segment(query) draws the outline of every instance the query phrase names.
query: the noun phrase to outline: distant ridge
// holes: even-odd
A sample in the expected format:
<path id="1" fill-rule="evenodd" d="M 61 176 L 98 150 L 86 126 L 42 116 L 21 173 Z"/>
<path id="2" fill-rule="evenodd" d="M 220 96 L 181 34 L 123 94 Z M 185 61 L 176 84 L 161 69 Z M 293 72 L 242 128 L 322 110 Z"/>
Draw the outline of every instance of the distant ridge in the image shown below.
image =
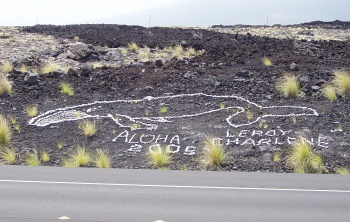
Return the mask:
<path id="1" fill-rule="evenodd" d="M 310 27 L 319 27 L 327 29 L 350 29 L 350 21 L 344 21 L 336 20 L 334 21 L 313 21 L 304 23 L 289 25 L 284 25 L 276 24 L 271 26 L 275 26 L 292 27 L 297 27 L 304 26 L 312 28 Z M 210 27 L 215 28 L 235 28 L 242 27 L 240 28 L 247 27 L 270 27 L 266 25 L 247 25 L 237 24 L 235 25 L 214 25 Z"/>

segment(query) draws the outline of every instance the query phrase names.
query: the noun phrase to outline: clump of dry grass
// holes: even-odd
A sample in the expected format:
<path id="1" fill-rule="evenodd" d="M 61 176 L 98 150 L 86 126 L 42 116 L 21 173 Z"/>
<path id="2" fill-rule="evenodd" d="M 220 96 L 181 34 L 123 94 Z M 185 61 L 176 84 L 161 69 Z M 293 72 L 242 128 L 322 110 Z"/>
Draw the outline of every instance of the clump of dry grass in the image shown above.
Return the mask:
<path id="1" fill-rule="evenodd" d="M 182 46 L 180 45 L 176 45 L 176 46 L 172 48 L 172 50 L 173 56 L 174 56 L 178 59 L 182 59 L 182 57 L 183 51 L 184 51 Z"/>
<path id="2" fill-rule="evenodd" d="M 344 175 L 349 175 L 350 174 L 350 170 L 346 167 L 339 167 L 335 169 L 335 173 L 337 174 Z"/>
<path id="3" fill-rule="evenodd" d="M 29 117 L 33 117 L 37 116 L 38 112 L 38 110 L 37 106 L 31 105 L 33 106 L 29 106 L 25 108 L 25 111 Z"/>
<path id="4" fill-rule="evenodd" d="M 336 70 L 338 71 L 334 71 L 334 78 L 332 82 L 338 94 L 342 96 L 346 96 L 344 95 L 350 92 L 350 76 L 348 72 L 344 71 Z"/>
<path id="5" fill-rule="evenodd" d="M 48 162 L 50 159 L 50 154 L 46 151 L 42 151 L 41 154 L 41 161 L 46 162 Z"/>
<path id="6" fill-rule="evenodd" d="M 4 147 L 0 148 L 0 158 L 4 163 L 9 164 L 11 165 L 15 163 L 17 155 L 14 149 L 12 147 L 12 149 L 7 147 Z"/>
<path id="7" fill-rule="evenodd" d="M 66 94 L 70 96 L 73 96 L 74 94 L 74 90 L 73 85 L 72 87 L 69 83 L 63 82 L 61 84 L 60 82 L 61 93 Z"/>
<path id="8" fill-rule="evenodd" d="M 11 94 L 12 92 L 12 85 L 9 81 L 5 76 L 1 76 L 0 74 L 0 96 L 4 94 Z"/>
<path id="9" fill-rule="evenodd" d="M 287 97 L 297 97 L 299 93 L 300 88 L 298 79 L 297 78 L 297 77 L 292 74 L 287 74 L 280 78 L 276 85 L 276 89 Z"/>
<path id="10" fill-rule="evenodd" d="M 26 65 L 24 64 L 22 64 L 20 68 L 20 72 L 23 73 L 29 72 L 28 71 L 28 69 Z"/>
<path id="11" fill-rule="evenodd" d="M 162 114 L 164 114 L 168 112 L 168 107 L 167 106 L 163 106 L 159 108 L 159 112 Z"/>
<path id="12" fill-rule="evenodd" d="M 66 159 L 63 161 L 63 165 L 66 167 L 78 167 L 85 166 L 90 163 L 91 159 L 92 159 L 90 153 L 85 149 L 87 148 L 83 147 L 78 146 L 74 152 L 70 154 L 68 159 Z"/>
<path id="13" fill-rule="evenodd" d="M 91 66 L 93 69 L 100 68 L 104 66 L 101 62 L 93 62 L 92 61 Z"/>
<path id="14" fill-rule="evenodd" d="M 111 158 L 108 154 L 108 153 L 100 149 L 97 149 L 96 152 L 96 154 L 93 161 L 95 165 L 99 168 L 110 168 L 112 162 Z"/>
<path id="15" fill-rule="evenodd" d="M 226 160 L 227 156 L 225 153 L 225 151 L 224 147 L 220 144 L 216 143 L 213 138 L 209 137 L 204 141 L 204 144 L 203 151 L 200 158 L 200 160 L 201 164 L 205 167 L 221 167 L 222 163 Z"/>
<path id="16" fill-rule="evenodd" d="M 11 128 L 8 122 L 4 116 L 0 115 L 0 145 L 6 145 L 10 142 L 12 135 Z"/>
<path id="17" fill-rule="evenodd" d="M 272 63 L 270 59 L 266 57 L 265 57 L 261 59 L 263 60 L 262 61 L 265 66 L 268 67 L 272 66 Z"/>
<path id="18" fill-rule="evenodd" d="M 189 48 L 188 48 L 185 54 L 187 55 L 185 56 L 192 57 L 197 56 L 197 53 L 195 49 L 191 47 Z"/>
<path id="19" fill-rule="evenodd" d="M 41 73 L 44 74 L 52 73 L 58 70 L 60 70 L 60 66 L 56 64 L 55 63 L 50 61 L 51 62 L 47 62 L 43 68 L 42 67 Z"/>
<path id="20" fill-rule="evenodd" d="M 322 173 L 322 167 L 323 169 L 322 161 L 321 157 L 318 155 L 313 153 L 310 146 L 306 141 L 305 143 L 301 137 L 300 137 L 296 143 L 292 145 L 292 149 L 287 159 L 287 165 L 292 168 L 295 173 Z"/>
<path id="21" fill-rule="evenodd" d="M 337 97 L 335 88 L 331 85 L 327 85 L 325 86 L 321 89 L 322 95 L 326 98 L 331 102 L 332 102 L 336 101 Z"/>
<path id="22" fill-rule="evenodd" d="M 4 61 L 0 67 L 3 73 L 7 74 L 9 73 L 13 70 L 13 66 L 11 62 L 7 61 L 5 61 L 5 63 Z"/>
<path id="23" fill-rule="evenodd" d="M 40 164 L 40 160 L 38 156 L 38 154 L 35 150 L 34 152 L 27 155 L 25 161 L 29 166 L 39 166 Z"/>
<path id="24" fill-rule="evenodd" d="M 97 130 L 95 122 L 92 122 L 88 120 L 85 120 L 79 123 L 79 127 L 82 131 L 83 130 L 85 136 L 90 137 L 94 135 L 97 131 Z"/>
<path id="25" fill-rule="evenodd" d="M 172 158 L 168 148 L 163 148 L 158 145 L 154 145 L 152 151 L 151 149 L 147 156 L 150 164 L 158 168 L 158 169 L 163 167 L 171 162 Z"/>
<path id="26" fill-rule="evenodd" d="M 131 52 L 136 53 L 138 51 L 138 47 L 136 43 L 132 42 L 133 43 L 129 43 L 128 46 L 128 50 Z"/>

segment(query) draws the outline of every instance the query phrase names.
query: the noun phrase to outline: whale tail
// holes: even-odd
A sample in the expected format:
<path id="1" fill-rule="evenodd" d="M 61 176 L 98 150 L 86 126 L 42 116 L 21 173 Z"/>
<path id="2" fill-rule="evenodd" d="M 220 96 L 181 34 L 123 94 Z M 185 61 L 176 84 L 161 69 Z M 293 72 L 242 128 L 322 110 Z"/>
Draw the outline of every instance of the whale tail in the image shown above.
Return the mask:
<path id="1" fill-rule="evenodd" d="M 242 109 L 236 113 L 228 117 L 226 120 L 229 125 L 235 128 L 238 128 L 244 126 L 248 126 L 256 123 L 263 119 L 276 117 L 307 116 L 318 116 L 317 111 L 311 108 L 299 106 L 270 106 L 268 107 L 262 107 L 250 110 L 251 109 Z"/>
<path id="2" fill-rule="evenodd" d="M 57 111 L 48 111 L 38 116 L 33 118 L 29 120 L 29 125 L 42 126 L 46 126 L 51 124 L 69 121 L 74 121 L 82 119 L 91 118 L 95 117 L 93 116 L 92 116 L 84 112 L 83 112 L 76 110 L 59 110 Z"/>

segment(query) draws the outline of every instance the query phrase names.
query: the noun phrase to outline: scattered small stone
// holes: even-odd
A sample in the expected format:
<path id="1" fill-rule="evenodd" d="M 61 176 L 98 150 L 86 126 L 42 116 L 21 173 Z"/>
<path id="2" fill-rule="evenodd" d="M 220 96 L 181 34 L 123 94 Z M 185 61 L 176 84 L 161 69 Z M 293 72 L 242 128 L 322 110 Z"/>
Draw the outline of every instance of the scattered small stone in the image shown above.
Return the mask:
<path id="1" fill-rule="evenodd" d="M 290 70 L 293 71 L 298 71 L 299 70 L 299 66 L 295 63 L 292 63 L 290 66 Z"/>
<path id="2" fill-rule="evenodd" d="M 40 76 L 36 73 L 29 73 L 25 76 L 24 81 L 25 83 L 31 85 L 33 85 L 38 83 L 38 78 Z"/>
<path id="3" fill-rule="evenodd" d="M 145 87 L 144 87 L 143 91 L 148 92 L 153 90 L 154 88 L 151 86 L 147 86 Z"/>
<path id="4" fill-rule="evenodd" d="M 130 63 L 130 65 L 131 67 L 142 68 L 144 65 L 141 63 L 137 61 L 134 61 Z"/>
<path id="5" fill-rule="evenodd" d="M 157 59 L 155 62 L 155 65 L 158 67 L 162 67 L 163 65 L 163 61 L 161 59 Z"/>
<path id="6" fill-rule="evenodd" d="M 236 73 L 237 76 L 242 77 L 248 78 L 249 77 L 253 75 L 253 73 L 249 71 L 243 70 L 244 71 L 240 71 Z"/>
<path id="7" fill-rule="evenodd" d="M 196 77 L 200 74 L 198 72 L 194 72 L 188 71 L 184 74 L 184 78 L 191 78 Z"/>
<path id="8" fill-rule="evenodd" d="M 311 89 L 315 92 L 319 91 L 320 90 L 320 86 L 311 86 Z"/>

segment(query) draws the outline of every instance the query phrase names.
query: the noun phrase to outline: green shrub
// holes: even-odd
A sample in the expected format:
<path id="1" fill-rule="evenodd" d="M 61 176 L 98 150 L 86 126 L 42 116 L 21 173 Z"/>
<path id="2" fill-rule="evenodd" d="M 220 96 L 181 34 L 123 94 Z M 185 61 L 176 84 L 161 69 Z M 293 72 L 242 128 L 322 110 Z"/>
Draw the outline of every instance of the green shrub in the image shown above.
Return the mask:
<path id="1" fill-rule="evenodd" d="M 6 163 L 11 165 L 15 163 L 16 159 L 16 155 L 17 156 L 15 151 L 12 147 L 12 149 L 7 147 L 3 147 L 1 148 L 0 149 L 0 159 L 2 159 L 2 162 Z"/>
<path id="2" fill-rule="evenodd" d="M 85 120 L 79 123 L 79 127 L 82 131 L 83 130 L 85 136 L 90 137 L 94 135 L 97 131 L 97 130 L 95 122 L 92 122 L 88 120 Z"/>
<path id="3" fill-rule="evenodd" d="M 295 173 L 322 173 L 322 167 L 323 169 L 322 161 L 321 157 L 318 155 L 313 153 L 310 146 L 307 142 L 304 142 L 302 138 L 299 138 L 299 139 L 296 143 L 292 145 L 292 149 L 290 153 L 287 158 L 287 165 L 292 168 Z"/>
<path id="4" fill-rule="evenodd" d="M 227 156 L 225 153 L 225 151 L 224 147 L 220 144 L 214 142 L 213 138 L 209 137 L 204 142 L 203 152 L 200 159 L 201 162 L 204 167 L 221 167 L 222 163 L 226 160 Z"/>
<path id="5" fill-rule="evenodd" d="M 11 94 L 12 92 L 12 86 L 11 84 L 6 77 L 2 76 L 0 76 L 0 96 L 4 94 Z"/>
<path id="6" fill-rule="evenodd" d="M 286 75 L 279 79 L 279 80 L 276 85 L 276 89 L 287 97 L 294 97 L 298 96 L 300 87 L 299 88 L 299 83 L 298 78 L 291 74 L 286 74 Z"/>
<path id="7" fill-rule="evenodd" d="M 11 128 L 6 118 L 1 115 L 0 116 L 0 145 L 7 145 L 10 141 L 12 136 L 11 129 Z"/>
<path id="8" fill-rule="evenodd" d="M 93 161 L 98 168 L 110 168 L 111 164 L 112 161 L 110 155 L 109 157 L 108 153 L 100 149 L 97 149 L 96 152 L 96 156 L 95 156 Z"/>
<path id="9" fill-rule="evenodd" d="M 158 169 L 163 167 L 171 162 L 172 158 L 168 148 L 161 148 L 160 146 L 156 145 L 155 145 L 153 149 L 151 149 L 148 153 L 148 160 L 150 164 L 158 168 Z"/>
<path id="10" fill-rule="evenodd" d="M 338 71 L 340 70 L 334 72 L 333 86 L 334 85 L 336 90 L 339 95 L 343 96 L 348 93 L 350 92 L 350 76 L 348 72 L 344 71 Z"/>

